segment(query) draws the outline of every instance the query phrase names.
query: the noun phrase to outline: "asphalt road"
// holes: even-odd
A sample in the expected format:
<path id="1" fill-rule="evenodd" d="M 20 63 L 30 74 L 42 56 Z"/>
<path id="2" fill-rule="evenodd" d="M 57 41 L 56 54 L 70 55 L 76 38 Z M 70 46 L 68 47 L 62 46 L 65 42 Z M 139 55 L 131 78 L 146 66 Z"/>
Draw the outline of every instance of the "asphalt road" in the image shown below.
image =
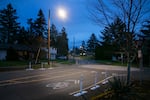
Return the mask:
<path id="1" fill-rule="evenodd" d="M 83 89 L 82 90 L 87 92 L 87 94 L 94 94 L 95 91 L 91 90 L 92 87 L 95 86 L 95 81 L 102 89 L 103 85 L 102 85 L 104 81 L 105 83 L 105 79 L 110 79 L 115 75 L 121 75 L 122 77 L 126 76 L 126 70 L 121 68 L 121 67 L 116 68 L 112 68 L 112 66 L 98 65 L 72 65 L 68 66 L 66 65 L 62 65 L 60 66 L 52 69 L 38 70 L 40 69 L 32 70 L 23 70 L 19 71 L 3 72 L 0 73 L 0 100 L 81 100 L 85 99 L 81 96 L 75 96 L 76 94 L 81 92 L 81 88 Z M 135 76 L 132 78 L 139 78 L 139 70 L 137 69 L 133 69 L 132 72 L 132 76 Z M 90 100 L 90 97 L 85 98 Z"/>

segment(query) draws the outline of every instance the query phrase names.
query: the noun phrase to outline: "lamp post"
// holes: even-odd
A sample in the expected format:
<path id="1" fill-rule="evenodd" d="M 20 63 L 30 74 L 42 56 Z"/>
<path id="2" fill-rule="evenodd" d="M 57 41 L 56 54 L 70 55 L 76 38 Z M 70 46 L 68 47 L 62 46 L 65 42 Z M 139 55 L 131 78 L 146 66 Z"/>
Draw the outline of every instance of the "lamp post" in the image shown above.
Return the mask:
<path id="1" fill-rule="evenodd" d="M 50 65 L 50 11 L 49 9 L 48 20 L 48 65 Z M 59 10 L 58 8 L 58 14 L 60 18 L 65 19 L 67 17 L 66 12 L 64 9 L 60 8 Z"/>

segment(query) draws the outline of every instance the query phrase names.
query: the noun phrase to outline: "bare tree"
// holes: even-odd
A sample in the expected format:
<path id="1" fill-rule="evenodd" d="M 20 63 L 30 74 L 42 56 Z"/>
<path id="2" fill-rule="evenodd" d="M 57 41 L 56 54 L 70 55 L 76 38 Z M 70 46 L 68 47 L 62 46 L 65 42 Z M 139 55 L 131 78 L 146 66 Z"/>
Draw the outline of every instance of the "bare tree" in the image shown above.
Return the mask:
<path id="1" fill-rule="evenodd" d="M 96 0 L 96 2 L 92 1 L 94 0 L 89 0 L 89 4 L 93 6 L 88 6 L 88 9 L 90 13 L 90 18 L 96 23 L 100 25 L 107 25 L 114 21 L 115 18 L 118 17 L 124 21 L 128 27 L 129 31 L 134 31 L 137 25 L 142 21 L 148 17 L 150 13 L 150 9 L 149 4 L 150 6 L 150 1 L 148 0 Z"/>
<path id="2" fill-rule="evenodd" d="M 128 70 L 127 79 L 127 84 L 129 84 L 130 80 L 130 64 L 133 60 L 134 59 L 137 52 L 135 52 L 135 47 L 133 35 L 135 35 L 136 31 L 137 33 L 139 29 L 138 28 L 143 20 L 145 20 L 149 15 L 147 14 L 150 14 L 150 6 L 149 8 L 150 1 L 148 0 L 97 0 L 97 2 L 95 2 L 93 8 L 91 9 L 89 9 L 91 16 L 94 21 L 95 22 L 100 25 L 108 25 L 117 17 L 119 17 L 125 23 L 126 27 L 125 33 L 126 35 L 126 48 L 124 50 L 127 56 L 128 67 L 127 72 Z"/>

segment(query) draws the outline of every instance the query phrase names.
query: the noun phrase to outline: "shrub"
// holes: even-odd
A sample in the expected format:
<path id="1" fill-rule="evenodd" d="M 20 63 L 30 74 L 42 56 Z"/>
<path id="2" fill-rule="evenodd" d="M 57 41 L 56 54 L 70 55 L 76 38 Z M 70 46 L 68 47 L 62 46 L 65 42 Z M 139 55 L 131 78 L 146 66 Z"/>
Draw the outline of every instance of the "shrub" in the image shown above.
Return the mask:
<path id="1" fill-rule="evenodd" d="M 101 94 L 93 98 L 92 100 L 141 100 L 141 98 L 138 94 L 138 92 L 134 84 L 133 83 L 129 84 L 126 83 L 126 81 L 122 80 L 119 78 L 114 77 L 113 81 L 109 81 L 109 88 L 107 89 Z"/>

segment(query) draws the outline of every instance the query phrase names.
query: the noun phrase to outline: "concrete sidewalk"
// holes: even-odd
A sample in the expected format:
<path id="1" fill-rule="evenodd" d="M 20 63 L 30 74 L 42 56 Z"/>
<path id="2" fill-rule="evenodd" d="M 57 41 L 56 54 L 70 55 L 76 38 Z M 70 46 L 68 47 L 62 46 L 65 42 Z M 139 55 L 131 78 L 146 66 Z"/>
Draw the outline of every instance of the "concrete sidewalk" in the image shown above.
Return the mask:
<path id="1" fill-rule="evenodd" d="M 127 71 L 127 67 L 123 66 L 119 66 L 107 65 L 81 65 L 80 67 L 86 68 L 97 69 L 107 70 L 120 71 Z M 131 67 L 131 71 L 140 71 L 140 69 L 139 68 L 135 68 Z"/>
<path id="2" fill-rule="evenodd" d="M 112 73 L 115 72 L 125 72 L 126 74 L 127 70 L 127 67 L 123 66 L 118 66 L 108 65 L 104 65 L 98 64 L 100 65 L 80 65 L 80 67 L 84 68 L 93 69 L 107 71 L 111 71 Z M 135 68 L 131 67 L 131 78 L 134 79 L 139 79 L 139 81 L 142 77 L 142 80 L 149 80 L 150 78 L 150 68 L 145 68 L 145 66 L 141 72 L 139 68 Z"/>

